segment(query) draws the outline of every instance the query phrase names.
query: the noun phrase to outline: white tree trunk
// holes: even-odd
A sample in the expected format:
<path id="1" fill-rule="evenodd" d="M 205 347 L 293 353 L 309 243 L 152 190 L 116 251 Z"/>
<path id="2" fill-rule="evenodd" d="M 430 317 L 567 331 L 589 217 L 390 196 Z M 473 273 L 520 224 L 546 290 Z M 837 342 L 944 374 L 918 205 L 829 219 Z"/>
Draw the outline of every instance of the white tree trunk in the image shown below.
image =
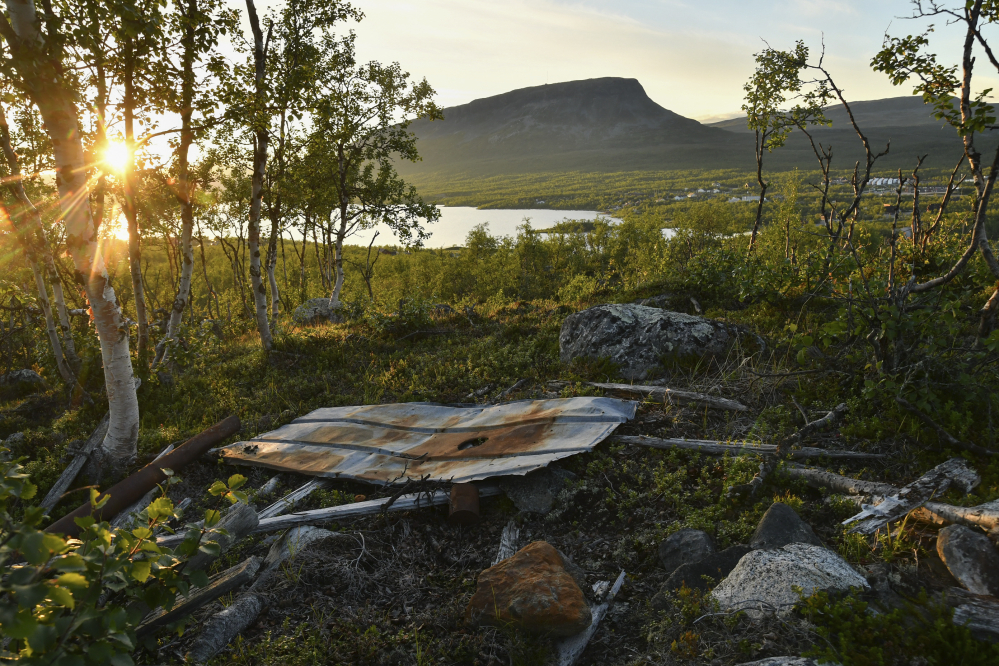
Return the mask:
<path id="1" fill-rule="evenodd" d="M 39 23 L 32 0 L 5 0 L 14 35 L 4 32 L 14 64 L 30 97 L 39 109 L 52 144 L 57 176 L 56 180 L 66 233 L 67 243 L 77 274 L 85 288 L 101 347 L 109 406 L 109 428 L 102 445 L 102 452 L 113 465 L 123 467 L 134 461 L 139 424 L 139 412 L 129 348 L 127 330 L 99 248 L 89 205 L 87 166 L 77 120 L 78 114 L 69 85 L 56 75 L 61 69 L 49 57 L 44 38 L 39 31 Z"/>

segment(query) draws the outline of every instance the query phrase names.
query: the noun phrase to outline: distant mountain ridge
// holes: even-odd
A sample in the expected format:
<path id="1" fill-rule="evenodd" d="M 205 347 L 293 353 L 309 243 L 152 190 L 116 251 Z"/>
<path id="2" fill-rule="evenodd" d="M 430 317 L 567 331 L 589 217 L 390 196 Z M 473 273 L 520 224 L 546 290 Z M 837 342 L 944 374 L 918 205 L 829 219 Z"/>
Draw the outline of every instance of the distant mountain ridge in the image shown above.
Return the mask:
<path id="1" fill-rule="evenodd" d="M 538 172 L 605 172 L 712 168 L 752 169 L 755 165 L 753 140 L 744 119 L 738 118 L 706 125 L 672 112 L 650 99 L 637 79 L 606 77 L 523 88 L 444 109 L 443 121 L 418 120 L 409 127 L 419 138 L 418 149 L 424 161 L 399 164 L 400 173 L 418 183 L 422 175 L 482 177 Z M 962 151 L 955 132 L 932 117 L 932 109 L 917 96 L 853 102 L 854 115 L 878 150 L 891 139 L 891 154 L 879 162 L 879 168 L 909 168 L 918 154 L 931 154 L 926 166 L 952 165 Z M 863 150 L 841 106 L 827 111 L 834 126 L 822 129 L 822 142 L 835 145 L 835 168 L 851 168 Z M 793 136 L 786 146 L 767 156 L 768 169 L 815 168 L 814 157 L 805 137 Z"/>

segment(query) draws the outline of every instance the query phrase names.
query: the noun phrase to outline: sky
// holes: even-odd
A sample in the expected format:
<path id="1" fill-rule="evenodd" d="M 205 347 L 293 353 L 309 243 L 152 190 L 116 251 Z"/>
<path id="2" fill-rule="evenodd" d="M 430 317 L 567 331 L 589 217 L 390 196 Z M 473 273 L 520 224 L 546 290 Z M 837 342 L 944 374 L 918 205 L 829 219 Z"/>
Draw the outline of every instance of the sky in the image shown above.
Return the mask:
<path id="1" fill-rule="evenodd" d="M 886 30 L 898 36 L 924 30 L 925 24 L 910 20 L 912 4 L 904 0 L 612 0 L 570 1 L 530 0 L 354 0 L 367 17 L 357 26 L 359 56 L 364 60 L 397 61 L 416 78 L 426 78 L 437 91 L 440 105 L 450 106 L 528 86 L 606 76 L 638 78 L 653 101 L 681 115 L 707 122 L 740 116 L 742 86 L 754 69 L 753 54 L 765 47 L 764 40 L 775 48 L 790 49 L 799 38 L 818 52 L 824 39 L 827 65 L 851 101 L 911 94 L 911 88 L 893 87 L 884 75 L 870 71 L 869 61 L 880 48 Z M 937 34 L 958 45 L 960 36 L 939 22 Z"/>

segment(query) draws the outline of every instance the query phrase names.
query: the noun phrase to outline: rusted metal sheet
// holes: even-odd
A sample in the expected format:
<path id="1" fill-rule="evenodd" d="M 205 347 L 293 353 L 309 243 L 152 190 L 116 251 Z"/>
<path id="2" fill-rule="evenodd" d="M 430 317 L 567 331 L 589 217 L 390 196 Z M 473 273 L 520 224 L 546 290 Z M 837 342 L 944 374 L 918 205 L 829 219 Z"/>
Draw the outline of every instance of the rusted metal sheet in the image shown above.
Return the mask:
<path id="1" fill-rule="evenodd" d="M 591 450 L 620 424 L 635 416 L 636 402 L 600 397 L 579 398 L 515 402 L 481 408 L 458 408 L 422 403 L 408 403 L 319 409 L 279 429 L 227 447 L 220 451 L 227 461 L 330 478 L 348 478 L 379 484 L 398 483 L 421 478 L 458 484 L 503 475 L 521 475 L 565 457 Z"/>

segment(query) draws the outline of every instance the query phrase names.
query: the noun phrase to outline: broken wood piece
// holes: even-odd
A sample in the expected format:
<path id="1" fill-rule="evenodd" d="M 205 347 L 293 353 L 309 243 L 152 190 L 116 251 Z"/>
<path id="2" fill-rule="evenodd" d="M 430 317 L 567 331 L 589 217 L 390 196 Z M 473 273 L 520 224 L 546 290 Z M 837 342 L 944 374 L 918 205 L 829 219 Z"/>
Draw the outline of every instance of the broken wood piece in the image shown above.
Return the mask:
<path id="1" fill-rule="evenodd" d="M 299 525 L 316 525 L 344 519 L 378 514 L 392 498 L 382 498 L 333 507 L 330 507 L 295 513 L 260 520 L 259 525 L 251 531 L 255 533 L 276 531 Z M 403 495 L 396 499 L 388 509 L 393 512 L 411 510 L 424 507 L 449 504 L 450 496 L 448 491 L 438 490 L 424 493 L 415 493 Z M 501 494 L 500 487 L 493 485 L 479 487 L 480 498 Z"/>
<path id="2" fill-rule="evenodd" d="M 896 493 L 888 496 L 875 505 L 862 505 L 862 511 L 843 522 L 843 524 L 856 523 L 848 532 L 870 535 L 883 527 L 904 517 L 913 510 L 931 499 L 942 494 L 953 485 L 967 493 L 979 484 L 980 479 L 976 473 L 968 467 L 966 461 L 960 458 L 953 458 L 937 466 Z"/>
<path id="3" fill-rule="evenodd" d="M 748 411 L 748 407 L 734 400 L 710 396 L 704 394 L 672 389 L 666 387 L 643 385 L 633 385 L 613 383 L 583 382 L 586 385 L 612 392 L 628 395 L 637 396 L 653 401 L 667 403 L 676 402 L 682 404 L 692 404 L 717 409 L 742 412 Z M 568 382 L 557 382 L 565 386 Z"/>
<path id="4" fill-rule="evenodd" d="M 311 526 L 301 526 L 289 530 L 285 535 L 272 545 L 262 565 L 263 571 L 249 588 L 224 609 L 211 617 L 195 640 L 187 657 L 189 662 L 204 663 L 219 653 L 238 635 L 254 622 L 266 605 L 264 597 L 259 593 L 274 574 L 280 564 L 287 560 L 292 559 L 303 549 L 314 542 L 337 535 L 337 533 Z"/>
<path id="5" fill-rule="evenodd" d="M 147 618 L 136 630 L 136 634 L 140 639 L 190 614 L 212 601 L 252 580 L 262 564 L 259 557 L 253 556 L 239 564 L 211 577 L 205 587 L 193 589 L 185 596 L 178 598 L 172 608 L 168 611 L 160 609 Z"/>
<path id="6" fill-rule="evenodd" d="M 644 436 L 615 436 L 614 440 L 627 444 L 662 449 L 681 448 L 679 449 L 693 450 L 715 455 L 752 453 L 759 454 L 771 454 L 777 452 L 777 446 L 747 442 L 725 443 L 714 440 L 695 440 L 668 438 L 656 438 Z M 809 447 L 790 450 L 790 458 L 795 459 L 805 459 L 820 458 L 866 460 L 883 458 L 884 454 L 825 449 Z"/>
<path id="7" fill-rule="evenodd" d="M 953 523 L 979 527 L 987 531 L 999 528 L 999 499 L 971 507 L 963 507 L 932 501 L 927 501 L 912 510 L 910 516 L 924 522 L 939 524 Z M 827 471 L 802 467 L 795 465 L 786 465 L 783 471 L 792 477 L 804 479 L 811 487 L 822 488 L 853 495 L 871 495 L 877 500 L 894 495 L 900 492 L 899 488 L 890 484 L 853 479 Z"/>
<path id="8" fill-rule="evenodd" d="M 604 601 L 591 610 L 592 621 L 588 628 L 578 634 L 559 641 L 555 644 L 555 658 L 553 663 L 557 666 L 572 666 L 576 662 L 595 633 L 601 620 L 607 613 L 614 598 L 623 584 L 626 572 L 622 570 Z"/>
<path id="9" fill-rule="evenodd" d="M 259 523 L 256 511 L 253 506 L 240 502 L 230 507 L 216 525 L 201 536 L 201 543 L 212 542 L 218 543 L 220 550 L 219 555 L 213 556 L 201 551 L 194 554 L 188 561 L 186 567 L 188 571 L 200 569 L 205 567 L 228 550 L 237 542 L 254 531 Z M 184 541 L 187 536 L 187 530 L 172 535 L 164 536 L 157 538 L 157 546 L 174 548 Z"/>
<path id="10" fill-rule="evenodd" d="M 316 490 L 328 488 L 332 482 L 328 479 L 324 478 L 317 478 L 311 480 L 302 486 L 291 492 L 259 512 L 257 516 L 261 519 L 274 517 L 285 513 L 307 497 Z"/>
<path id="11" fill-rule="evenodd" d="M 47 513 L 53 509 L 69 487 L 75 480 L 95 449 L 104 441 L 109 425 L 109 413 L 105 415 L 83 446 L 76 454 L 59 478 L 39 505 Z"/>
<path id="12" fill-rule="evenodd" d="M 511 386 L 498 394 L 494 400 L 497 401 L 504 399 L 509 395 L 522 388 L 531 382 L 529 379 L 524 378 L 520 379 Z"/>
<path id="13" fill-rule="evenodd" d="M 270 478 L 258 491 L 257 496 L 267 496 L 275 492 L 281 481 L 281 475 L 279 474 Z"/>
<path id="14" fill-rule="evenodd" d="M 519 548 L 520 529 L 515 520 L 511 519 L 504 528 L 501 534 L 500 544 L 496 556 L 492 562 L 492 567 L 500 562 L 513 556 Z"/>
<path id="15" fill-rule="evenodd" d="M 237 416 L 231 416 L 193 437 L 164 457 L 147 465 L 100 495 L 99 499 L 108 498 L 102 508 L 94 510 L 89 501 L 44 529 L 48 532 L 61 533 L 67 536 L 74 537 L 78 535 L 80 528 L 75 522 L 75 518 L 92 515 L 97 521 L 109 520 L 141 498 L 146 493 L 167 478 L 162 469 L 179 470 L 202 455 L 211 447 L 239 431 L 240 422 Z"/>

